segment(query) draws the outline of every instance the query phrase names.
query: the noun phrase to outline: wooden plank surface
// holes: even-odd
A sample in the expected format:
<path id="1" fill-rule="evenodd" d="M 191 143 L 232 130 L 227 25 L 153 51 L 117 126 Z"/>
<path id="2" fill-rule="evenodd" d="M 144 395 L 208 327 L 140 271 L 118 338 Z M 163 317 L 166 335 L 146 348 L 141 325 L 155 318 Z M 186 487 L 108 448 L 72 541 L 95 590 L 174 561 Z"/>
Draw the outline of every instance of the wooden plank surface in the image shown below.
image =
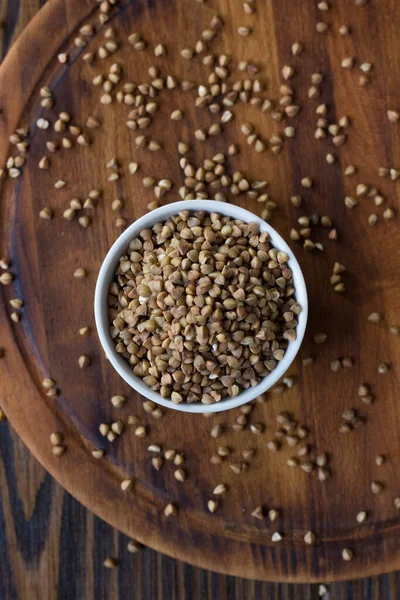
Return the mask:
<path id="1" fill-rule="evenodd" d="M 92 599 L 127 598 L 206 599 L 237 600 L 265 598 L 294 599 L 318 598 L 318 586 L 301 586 L 272 584 L 222 576 L 189 566 L 146 549 L 133 557 L 126 550 L 127 539 L 94 516 L 61 489 L 29 453 L 6 422 L 0 426 L 0 488 L 1 492 L 0 515 L 0 598 L 63 599 L 87 598 Z M 340 599 L 355 598 L 382 599 L 399 597 L 398 586 L 399 580 L 398 573 L 359 581 L 328 585 L 330 598 Z M 40 2 L 20 0 L 0 0 L 0 47 L 4 56 L 12 41 L 40 7 Z M 102 563 L 106 556 L 117 556 L 121 566 L 111 572 L 103 568 Z"/>

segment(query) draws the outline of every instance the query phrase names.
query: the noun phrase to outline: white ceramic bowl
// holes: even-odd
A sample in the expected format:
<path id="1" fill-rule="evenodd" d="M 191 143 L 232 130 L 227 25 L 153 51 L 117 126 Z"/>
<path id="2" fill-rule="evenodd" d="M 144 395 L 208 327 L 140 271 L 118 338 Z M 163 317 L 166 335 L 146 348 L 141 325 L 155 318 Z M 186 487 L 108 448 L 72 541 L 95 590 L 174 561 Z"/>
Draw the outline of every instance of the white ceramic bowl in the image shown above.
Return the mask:
<path id="1" fill-rule="evenodd" d="M 264 393 L 282 377 L 293 361 L 301 345 L 306 328 L 308 311 L 308 301 L 305 281 L 300 267 L 292 251 L 280 235 L 268 224 L 259 217 L 244 209 L 231 204 L 208 200 L 191 200 L 168 204 L 144 215 L 125 230 L 110 249 L 100 269 L 95 292 L 95 319 L 100 340 L 107 357 L 120 376 L 134 389 L 147 398 L 161 405 L 175 410 L 192 413 L 217 412 L 234 408 L 249 402 Z M 302 311 L 298 318 L 297 339 L 289 343 L 285 355 L 276 368 L 257 385 L 241 392 L 237 397 L 226 399 L 208 406 L 201 403 L 174 403 L 152 390 L 138 377 L 134 375 L 126 359 L 116 352 L 114 343 L 109 334 L 109 325 L 106 300 L 109 286 L 113 278 L 120 256 L 124 254 L 131 240 L 139 235 L 140 231 L 165 220 L 183 210 L 217 212 L 245 222 L 255 222 L 259 224 L 261 232 L 268 232 L 274 247 L 285 252 L 289 257 L 288 265 L 292 269 L 296 298 L 302 307 Z"/>

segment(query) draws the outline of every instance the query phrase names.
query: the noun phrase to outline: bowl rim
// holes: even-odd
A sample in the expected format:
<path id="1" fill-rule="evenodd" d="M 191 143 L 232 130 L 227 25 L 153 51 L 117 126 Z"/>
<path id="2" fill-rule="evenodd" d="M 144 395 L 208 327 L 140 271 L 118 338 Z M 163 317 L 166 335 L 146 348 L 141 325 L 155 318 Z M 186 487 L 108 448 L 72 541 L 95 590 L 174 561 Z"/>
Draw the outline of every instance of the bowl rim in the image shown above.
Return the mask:
<path id="1" fill-rule="evenodd" d="M 204 413 L 219 412 L 238 407 L 253 400 L 267 391 L 281 378 L 291 365 L 300 348 L 306 329 L 308 314 L 308 299 L 306 285 L 301 268 L 293 252 L 285 241 L 273 227 L 253 213 L 238 206 L 214 200 L 189 200 L 170 203 L 145 214 L 130 225 L 114 242 L 103 261 L 97 279 L 94 300 L 95 323 L 100 341 L 106 356 L 114 368 L 130 387 L 146 398 L 162 406 L 183 412 L 194 413 Z M 268 232 L 273 246 L 287 253 L 289 257 L 288 264 L 293 272 L 294 286 L 296 290 L 296 299 L 302 307 L 296 330 L 297 338 L 290 343 L 282 360 L 271 374 L 263 377 L 260 383 L 241 392 L 236 397 L 226 399 L 214 404 L 208 405 L 200 403 L 176 403 L 164 398 L 158 393 L 150 389 L 138 376 L 134 375 L 127 361 L 115 351 L 114 344 L 109 334 L 106 298 L 111 280 L 120 256 L 124 254 L 130 242 L 143 229 L 151 227 L 155 224 L 166 220 L 184 210 L 214 212 L 247 222 L 255 222 L 259 224 L 261 232 Z"/>

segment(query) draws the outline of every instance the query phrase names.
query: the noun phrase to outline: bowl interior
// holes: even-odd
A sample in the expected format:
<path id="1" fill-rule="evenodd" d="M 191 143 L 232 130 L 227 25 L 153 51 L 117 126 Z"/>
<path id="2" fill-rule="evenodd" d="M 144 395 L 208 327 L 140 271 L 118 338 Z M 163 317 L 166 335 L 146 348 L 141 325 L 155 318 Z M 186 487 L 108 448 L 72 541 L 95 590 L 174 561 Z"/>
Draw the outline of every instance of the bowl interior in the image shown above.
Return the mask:
<path id="1" fill-rule="evenodd" d="M 308 302 L 306 286 L 300 266 L 292 251 L 280 235 L 267 223 L 249 211 L 230 204 L 209 200 L 191 200 L 172 203 L 157 209 L 140 218 L 124 231 L 112 246 L 104 260 L 98 276 L 95 293 L 95 321 L 100 340 L 107 357 L 120 376 L 134 389 L 147 398 L 161 405 L 176 410 L 193 413 L 218 412 L 240 406 L 252 400 L 266 391 L 280 379 L 293 361 L 301 345 L 306 328 L 308 312 Z M 142 229 L 151 227 L 157 223 L 165 220 L 183 210 L 215 212 L 246 222 L 255 222 L 259 224 L 260 231 L 269 233 L 273 246 L 287 253 L 289 257 L 288 265 L 292 269 L 296 298 L 303 309 L 298 319 L 297 339 L 290 343 L 282 360 L 271 374 L 263 378 L 258 385 L 243 391 L 235 398 L 228 398 L 212 405 L 205 405 L 201 403 L 186 403 L 176 404 L 152 390 L 138 377 L 132 371 L 126 360 L 115 351 L 114 343 L 109 334 L 109 326 L 106 300 L 108 289 L 120 257 L 125 253 L 130 241 L 137 236 Z"/>

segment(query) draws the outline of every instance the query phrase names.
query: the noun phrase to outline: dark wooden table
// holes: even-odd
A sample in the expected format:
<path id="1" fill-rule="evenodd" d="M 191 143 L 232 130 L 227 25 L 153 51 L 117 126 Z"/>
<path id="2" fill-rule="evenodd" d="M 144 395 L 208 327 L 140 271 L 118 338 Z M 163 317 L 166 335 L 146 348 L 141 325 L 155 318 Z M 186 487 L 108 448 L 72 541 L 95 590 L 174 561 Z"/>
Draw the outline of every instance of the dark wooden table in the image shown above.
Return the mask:
<path id="1" fill-rule="evenodd" d="M 147 549 L 132 555 L 127 550 L 128 539 L 97 518 L 66 493 L 43 469 L 28 451 L 6 421 L 0 424 L 0 600 L 25 599 L 55 600 L 114 599 L 142 598 L 149 600 L 161 598 L 169 600 L 188 599 L 242 600 L 276 598 L 282 600 L 319 598 L 319 585 L 304 585 L 272 584 L 223 576 L 184 564 Z M 334 599 L 377 599 L 400 598 L 399 573 L 327 586 L 328 592 L 324 597 Z M 0 0 L 0 54 L 3 58 L 12 42 L 46 0 Z M 103 561 L 108 556 L 117 557 L 120 567 L 111 570 L 104 568 Z"/>

